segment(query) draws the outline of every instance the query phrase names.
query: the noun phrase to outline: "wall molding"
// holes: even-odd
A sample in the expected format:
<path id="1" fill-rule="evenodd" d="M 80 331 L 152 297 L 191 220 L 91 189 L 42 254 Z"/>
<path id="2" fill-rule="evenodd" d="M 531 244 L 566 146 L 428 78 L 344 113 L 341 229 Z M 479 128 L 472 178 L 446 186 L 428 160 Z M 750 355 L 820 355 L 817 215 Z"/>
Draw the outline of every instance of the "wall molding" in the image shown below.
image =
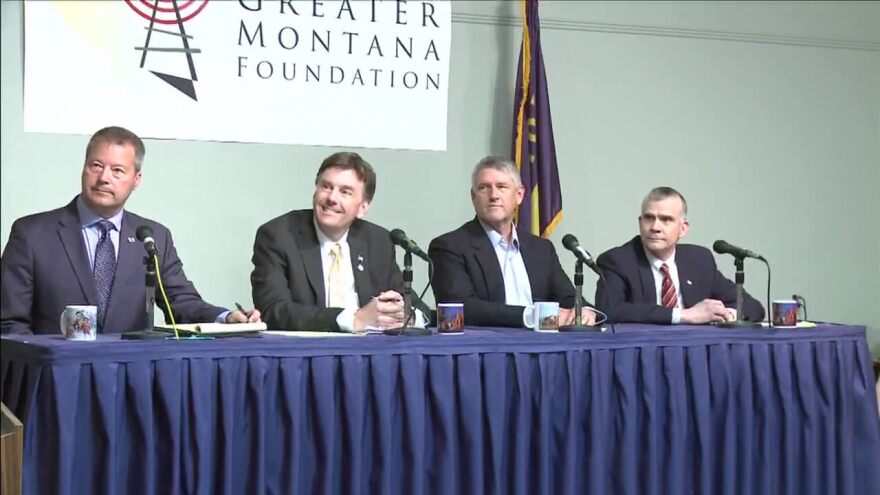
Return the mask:
<path id="1" fill-rule="evenodd" d="M 545 18 L 541 18 L 541 28 L 545 30 L 558 30 L 670 37 L 732 41 L 767 44 L 828 48 L 880 52 L 880 42 L 773 35 L 768 34 L 741 32 L 635 25 L 602 23 Z M 520 27 L 522 23 L 520 17 L 462 13 L 452 12 L 452 23 L 498 26 Z"/>

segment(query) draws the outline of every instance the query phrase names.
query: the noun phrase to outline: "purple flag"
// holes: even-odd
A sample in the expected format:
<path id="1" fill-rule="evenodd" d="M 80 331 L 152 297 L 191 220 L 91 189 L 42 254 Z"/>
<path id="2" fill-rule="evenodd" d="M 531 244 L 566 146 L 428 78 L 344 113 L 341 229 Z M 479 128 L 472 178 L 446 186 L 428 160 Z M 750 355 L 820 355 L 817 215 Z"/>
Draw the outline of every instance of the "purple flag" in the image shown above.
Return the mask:
<path id="1" fill-rule="evenodd" d="M 562 218 L 562 201 L 551 118 L 549 97 L 540 41 L 539 9 L 538 0 L 523 0 L 523 37 L 517 73 L 514 109 L 513 156 L 520 172 L 525 191 L 525 197 L 517 212 L 517 225 L 547 239 Z"/>

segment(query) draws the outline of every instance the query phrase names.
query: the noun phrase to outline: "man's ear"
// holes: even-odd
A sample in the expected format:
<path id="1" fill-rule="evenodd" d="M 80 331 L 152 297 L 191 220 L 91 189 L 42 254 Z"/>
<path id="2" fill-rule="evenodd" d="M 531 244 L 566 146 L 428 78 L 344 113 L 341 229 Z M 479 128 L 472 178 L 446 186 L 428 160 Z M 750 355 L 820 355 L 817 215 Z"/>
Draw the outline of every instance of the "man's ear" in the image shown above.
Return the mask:
<path id="1" fill-rule="evenodd" d="M 365 200 L 359 205 L 358 209 L 357 218 L 362 219 L 364 218 L 371 205 L 371 201 L 367 200 Z"/>

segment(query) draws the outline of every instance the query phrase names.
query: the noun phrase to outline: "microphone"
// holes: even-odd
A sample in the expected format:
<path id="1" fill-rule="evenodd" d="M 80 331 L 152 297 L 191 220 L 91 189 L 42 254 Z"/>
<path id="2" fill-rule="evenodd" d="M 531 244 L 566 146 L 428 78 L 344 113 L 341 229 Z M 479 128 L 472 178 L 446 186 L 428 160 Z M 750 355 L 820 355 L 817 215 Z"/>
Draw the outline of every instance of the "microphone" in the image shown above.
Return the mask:
<path id="1" fill-rule="evenodd" d="M 562 239 L 563 246 L 574 254 L 576 258 L 588 266 L 599 275 L 598 267 L 590 254 L 585 248 L 583 248 L 580 244 L 575 236 L 571 234 L 566 234 Z"/>
<path id="2" fill-rule="evenodd" d="M 804 320 L 808 322 L 807 312 L 806 299 L 802 296 L 797 294 L 793 294 L 792 299 L 796 301 L 798 305 L 799 308 L 803 308 L 804 316 Z"/>
<path id="3" fill-rule="evenodd" d="M 732 245 L 723 240 L 716 240 L 713 245 L 713 250 L 719 254 L 729 254 L 739 258 L 751 258 L 767 262 L 764 257 L 752 251 Z"/>
<path id="4" fill-rule="evenodd" d="M 412 240 L 400 229 L 393 229 L 390 233 L 390 238 L 392 243 L 417 256 L 427 262 L 431 262 L 426 253 Z"/>
<path id="5" fill-rule="evenodd" d="M 156 246 L 155 241 L 152 236 L 153 233 L 151 228 L 147 226 L 143 225 L 136 228 L 136 236 L 138 240 L 143 242 L 146 250 L 149 256 L 158 256 L 158 250 Z"/>

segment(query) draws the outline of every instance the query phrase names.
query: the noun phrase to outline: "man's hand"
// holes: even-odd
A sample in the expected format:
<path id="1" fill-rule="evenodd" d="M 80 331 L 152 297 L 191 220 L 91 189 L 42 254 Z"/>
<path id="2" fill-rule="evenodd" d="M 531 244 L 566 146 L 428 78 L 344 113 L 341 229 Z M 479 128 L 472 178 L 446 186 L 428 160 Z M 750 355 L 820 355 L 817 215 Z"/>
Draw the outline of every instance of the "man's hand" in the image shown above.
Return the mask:
<path id="1" fill-rule="evenodd" d="M 734 318 L 730 311 L 726 308 L 722 302 L 714 299 L 705 299 L 693 307 L 681 310 L 681 322 L 689 324 L 719 323 L 727 321 L 732 321 Z"/>
<path id="2" fill-rule="evenodd" d="M 368 327 L 377 327 L 383 329 L 389 329 L 401 327 L 404 323 L 404 308 L 403 299 L 401 295 L 395 291 L 387 291 L 374 298 L 366 305 L 361 308 L 355 313 L 354 326 L 354 331 L 361 331 Z"/>
<path id="3" fill-rule="evenodd" d="M 252 309 L 248 310 L 234 310 L 227 314 L 226 323 L 256 323 L 261 322 L 261 313 L 256 309 Z"/>
<path id="4" fill-rule="evenodd" d="M 575 321 L 575 312 L 574 308 L 560 308 L 559 321 L 560 326 L 574 325 Z M 594 326 L 596 319 L 596 314 L 589 308 L 583 307 L 581 311 L 581 325 L 588 326 Z"/>

